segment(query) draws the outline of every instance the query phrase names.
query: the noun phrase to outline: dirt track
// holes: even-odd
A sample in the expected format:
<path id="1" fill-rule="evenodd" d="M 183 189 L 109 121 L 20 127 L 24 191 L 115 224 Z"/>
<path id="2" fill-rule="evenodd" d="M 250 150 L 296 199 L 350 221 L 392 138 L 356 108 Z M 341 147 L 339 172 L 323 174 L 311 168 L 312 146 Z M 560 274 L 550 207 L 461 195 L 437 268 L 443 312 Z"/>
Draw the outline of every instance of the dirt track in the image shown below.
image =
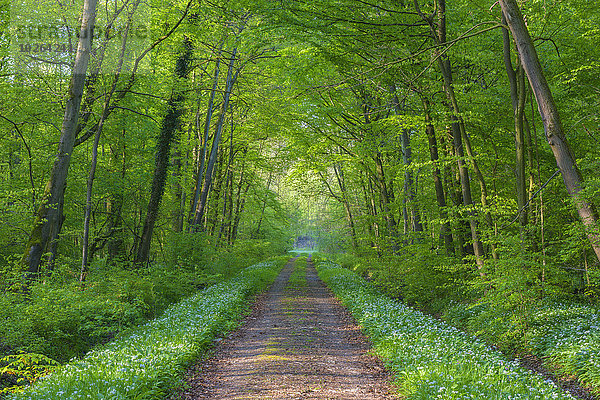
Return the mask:
<path id="1" fill-rule="evenodd" d="M 306 284 L 288 284 L 289 278 L 295 267 L 291 261 L 284 269 L 268 292 L 257 301 L 252 313 L 241 327 L 218 345 L 214 356 L 202 364 L 194 367 L 188 372 L 187 383 L 189 387 L 178 395 L 176 399 L 279 399 L 283 400 L 302 399 L 331 399 L 348 400 L 393 399 L 391 386 L 387 382 L 389 377 L 379 361 L 368 353 L 369 347 L 364 337 L 345 309 L 341 307 L 331 293 L 317 277 L 315 269 L 310 263 L 306 269 Z"/>

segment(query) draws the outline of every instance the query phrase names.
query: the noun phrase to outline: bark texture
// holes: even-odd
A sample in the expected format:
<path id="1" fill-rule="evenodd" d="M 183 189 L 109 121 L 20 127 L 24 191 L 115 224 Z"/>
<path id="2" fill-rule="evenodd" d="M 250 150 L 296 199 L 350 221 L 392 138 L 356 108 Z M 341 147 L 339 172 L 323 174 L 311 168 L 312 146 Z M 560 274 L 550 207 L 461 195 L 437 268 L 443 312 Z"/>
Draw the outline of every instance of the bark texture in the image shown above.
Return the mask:
<path id="1" fill-rule="evenodd" d="M 85 0 L 76 55 L 72 73 L 62 126 L 58 150 L 42 201 L 38 210 L 29 241 L 26 247 L 23 262 L 27 266 L 28 276 L 31 280 L 38 276 L 45 257 L 51 270 L 56 253 L 58 240 L 64 218 L 63 213 L 64 197 L 71 158 L 74 146 L 86 76 L 90 57 L 92 38 L 92 31 L 95 21 L 97 0 Z"/>
<path id="2" fill-rule="evenodd" d="M 183 94 L 176 88 L 168 103 L 167 112 L 163 120 L 157 143 L 155 162 L 155 169 L 151 189 L 151 193 L 143 229 L 135 260 L 135 263 L 139 265 L 147 262 L 149 258 L 150 247 L 153 230 L 157 217 L 164 190 L 169 163 L 171 145 L 179 128 L 182 111 Z M 187 38 L 184 43 L 184 48 L 176 63 L 175 72 L 176 81 L 186 77 L 189 71 L 189 66 L 192 55 L 192 46 Z"/>
<path id="3" fill-rule="evenodd" d="M 500 0 L 500 4 L 518 50 L 521 63 L 527 76 L 538 105 L 538 110 L 542 119 L 547 140 L 552 150 L 567 190 L 573 201 L 580 218 L 586 229 L 587 236 L 598 260 L 600 260 L 600 235 L 598 229 L 598 216 L 591 203 L 582 194 L 583 179 L 576 163 L 575 158 L 564 133 L 559 113 L 544 74 L 532 40 L 516 0 Z"/>

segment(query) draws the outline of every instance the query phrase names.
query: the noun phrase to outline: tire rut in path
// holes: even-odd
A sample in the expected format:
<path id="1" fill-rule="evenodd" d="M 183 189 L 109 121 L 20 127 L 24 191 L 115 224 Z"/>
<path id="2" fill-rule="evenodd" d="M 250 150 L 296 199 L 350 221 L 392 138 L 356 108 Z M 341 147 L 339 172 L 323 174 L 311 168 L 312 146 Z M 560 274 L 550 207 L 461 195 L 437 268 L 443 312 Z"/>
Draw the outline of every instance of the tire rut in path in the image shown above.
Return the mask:
<path id="1" fill-rule="evenodd" d="M 306 285 L 287 284 L 295 266 L 293 260 L 285 267 L 268 292 L 258 300 L 252 313 L 241 327 L 218 345 L 214 356 L 188 371 L 187 381 L 188 387 L 174 398 L 187 400 L 198 399 L 275 399 L 279 400 L 308 399 L 354 400 L 394 399 L 389 381 L 390 377 L 380 361 L 368 353 L 369 345 L 350 315 L 319 279 L 311 262 L 306 269 Z"/>

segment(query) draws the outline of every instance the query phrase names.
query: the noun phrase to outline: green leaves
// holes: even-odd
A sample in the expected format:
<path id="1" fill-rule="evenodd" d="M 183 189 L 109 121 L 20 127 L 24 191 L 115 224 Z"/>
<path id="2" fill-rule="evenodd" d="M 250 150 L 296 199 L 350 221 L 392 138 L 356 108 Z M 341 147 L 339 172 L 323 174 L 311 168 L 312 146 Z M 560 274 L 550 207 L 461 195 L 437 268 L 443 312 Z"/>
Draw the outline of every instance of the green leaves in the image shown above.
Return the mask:
<path id="1" fill-rule="evenodd" d="M 12 381 L 17 384 L 0 389 L 0 394 L 15 393 L 23 391 L 27 385 L 33 384 L 41 378 L 56 370 L 61 365 L 58 362 L 41 354 L 19 352 L 19 353 L 7 356 L 0 359 L 0 378 Z"/>
<path id="2" fill-rule="evenodd" d="M 213 338 L 226 332 L 234 326 L 251 295 L 265 288 L 267 284 L 275 279 L 283 263 L 263 262 L 247 268 L 232 279 L 203 290 L 170 307 L 161 317 L 137 328 L 102 347 L 96 348 L 80 360 L 73 360 L 38 384 L 30 387 L 23 393 L 9 398 L 16 400 L 48 400 L 66 397 L 72 399 L 102 399 L 108 397 L 112 399 L 163 399 L 178 381 L 180 375 L 189 364 L 199 357 Z"/>
<path id="3" fill-rule="evenodd" d="M 412 399 L 479 399 L 483 400 L 512 398 L 543 399 L 572 399 L 570 395 L 563 393 L 550 382 L 521 368 L 516 361 L 510 361 L 475 338 L 469 336 L 453 327 L 421 313 L 397 301 L 380 294 L 369 284 L 353 273 L 330 262 L 321 262 L 317 267 L 319 275 L 350 310 L 372 341 L 377 354 L 384 358 L 393 371 L 402 396 Z"/>

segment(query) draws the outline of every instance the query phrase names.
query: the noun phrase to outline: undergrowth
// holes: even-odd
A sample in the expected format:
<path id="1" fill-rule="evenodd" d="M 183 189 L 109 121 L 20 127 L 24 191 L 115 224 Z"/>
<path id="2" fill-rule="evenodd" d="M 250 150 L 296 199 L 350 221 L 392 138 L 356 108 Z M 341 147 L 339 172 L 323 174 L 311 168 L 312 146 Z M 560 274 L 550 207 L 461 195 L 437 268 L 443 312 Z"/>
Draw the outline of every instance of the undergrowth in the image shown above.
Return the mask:
<path id="1" fill-rule="evenodd" d="M 584 384 L 596 389 L 600 388 L 600 310 L 590 305 L 550 301 L 542 301 L 531 306 L 526 328 L 519 334 L 514 334 L 513 346 L 535 355 L 545 360 L 549 367 L 566 376 L 576 376 Z M 515 325 L 510 323 L 510 314 L 498 315 L 498 311 L 488 304 L 457 304 L 449 308 L 444 317 L 447 321 L 462 327 L 468 331 L 478 333 L 493 342 L 498 336 L 506 339 L 515 329 Z M 496 316 L 493 321 L 489 316 Z"/>
<path id="2" fill-rule="evenodd" d="M 564 271 L 536 265 L 533 255 L 512 253 L 503 259 L 486 261 L 485 279 L 481 278 L 472 264 L 463 263 L 458 260 L 433 254 L 416 245 L 402 249 L 398 255 L 378 258 L 358 257 L 348 254 L 338 254 L 333 259 L 345 267 L 356 272 L 370 280 L 387 294 L 421 310 L 444 320 L 495 347 L 511 357 L 532 354 L 542 359 L 548 369 L 564 376 L 576 377 L 583 385 L 600 392 L 600 309 L 593 301 L 594 297 L 569 295 L 562 287 L 567 276 Z M 574 288 L 578 287 L 582 282 L 574 282 Z"/>
<path id="3" fill-rule="evenodd" d="M 500 352 L 493 350 L 481 341 L 466 334 L 453 327 L 378 293 L 376 289 L 355 273 L 329 262 L 321 262 L 317 267 L 320 276 L 349 309 L 371 339 L 376 353 L 385 359 L 395 375 L 400 393 L 410 399 L 479 399 L 483 400 L 498 399 L 571 399 L 570 395 L 563 393 L 550 382 L 520 367 L 517 362 L 507 360 Z"/>
<path id="4" fill-rule="evenodd" d="M 244 268 L 270 256 L 267 241 L 240 242 L 237 247 L 225 251 L 205 250 L 194 254 L 200 244 L 205 244 L 201 235 L 196 235 L 191 238 L 183 236 L 173 238 L 172 246 L 179 246 L 179 251 L 168 254 L 164 264 L 154 263 L 149 268 L 135 268 L 129 262 L 101 259 L 95 259 L 90 266 L 85 284 L 78 282 L 79 265 L 77 260 L 64 257 L 58 260 L 51 276 L 45 275 L 40 281 L 27 284 L 19 270 L 18 260 L 5 260 L 0 265 L 0 369 L 20 365 L 18 371 L 13 368 L 0 373 L 0 394 L 32 381 L 26 376 L 38 367 L 26 360 L 47 358 L 54 363 L 63 363 L 75 357 L 81 357 L 95 346 L 105 344 L 134 327 L 150 319 L 158 317 L 172 304 L 204 288 L 230 278 Z"/>
<path id="5" fill-rule="evenodd" d="M 197 293 L 166 309 L 162 316 L 132 330 L 128 333 L 105 345 L 94 349 L 79 360 L 75 359 L 30 387 L 23 393 L 10 396 L 10 400 L 79 399 L 163 399 L 177 384 L 184 369 L 203 352 L 214 337 L 234 328 L 249 296 L 265 288 L 277 275 L 283 263 L 271 261 L 258 264 L 247 268 L 230 280 L 212 286 Z"/>

